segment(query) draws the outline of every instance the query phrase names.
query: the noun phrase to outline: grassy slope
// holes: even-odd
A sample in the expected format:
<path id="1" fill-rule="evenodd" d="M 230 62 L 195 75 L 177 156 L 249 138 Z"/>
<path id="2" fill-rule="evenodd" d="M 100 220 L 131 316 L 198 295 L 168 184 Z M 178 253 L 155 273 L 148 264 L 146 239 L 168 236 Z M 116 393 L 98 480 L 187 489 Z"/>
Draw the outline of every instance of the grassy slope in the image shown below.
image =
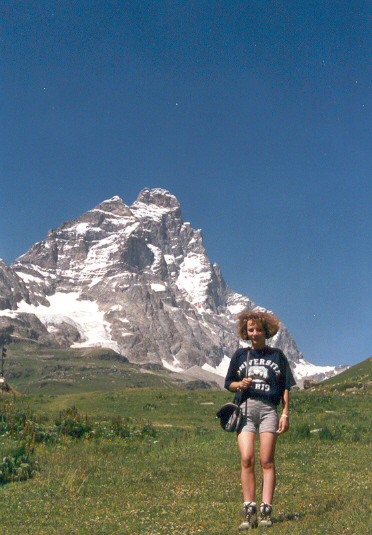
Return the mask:
<path id="1" fill-rule="evenodd" d="M 43 535 L 123 534 L 146 535 L 180 534 L 185 535 L 203 534 L 222 535 L 236 533 L 240 519 L 241 497 L 239 477 L 239 459 L 235 436 L 223 432 L 214 418 L 217 408 L 231 397 L 227 392 L 150 389 L 129 389 L 121 391 L 28 396 L 24 398 L 9 399 L 11 403 L 31 407 L 46 422 L 52 422 L 60 410 L 75 405 L 79 411 L 104 425 L 115 415 L 135 418 L 140 427 L 150 419 L 155 436 L 132 436 L 126 439 L 113 437 L 91 440 L 63 438 L 58 445 L 36 445 L 36 453 L 41 469 L 35 478 L 26 482 L 10 483 L 0 487 L 1 504 L 0 517 L 3 533 L 13 535 L 24 533 Z M 277 453 L 278 482 L 275 503 L 276 522 L 270 530 L 271 534 L 366 534 L 371 524 L 370 493 L 372 478 L 370 470 L 372 432 L 370 428 L 371 391 L 331 392 L 317 387 L 316 391 L 292 393 L 291 430 L 279 439 Z M 2 449 L 10 438 L 2 437 Z"/>
<path id="2" fill-rule="evenodd" d="M 340 374 L 333 377 L 321 383 L 321 386 L 326 388 L 344 390 L 348 388 L 372 387 L 372 358 L 367 358 L 367 359 L 351 367 Z"/>
<path id="3" fill-rule="evenodd" d="M 182 388 L 183 382 L 178 375 L 163 368 L 155 369 L 147 369 L 127 362 L 111 350 L 99 348 L 73 349 L 54 349 L 27 342 L 17 342 L 9 345 L 9 354 L 4 363 L 4 376 L 6 380 L 14 389 L 22 394 L 29 394 L 40 393 L 44 395 L 86 392 L 94 392 L 98 390 L 113 391 L 131 387 Z"/>

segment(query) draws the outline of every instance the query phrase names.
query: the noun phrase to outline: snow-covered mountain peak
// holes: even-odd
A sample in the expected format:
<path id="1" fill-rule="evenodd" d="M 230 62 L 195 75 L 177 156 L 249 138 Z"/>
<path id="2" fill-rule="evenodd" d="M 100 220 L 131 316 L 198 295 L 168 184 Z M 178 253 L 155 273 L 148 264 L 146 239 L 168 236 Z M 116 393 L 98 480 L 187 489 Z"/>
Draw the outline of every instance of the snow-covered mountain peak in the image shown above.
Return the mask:
<path id="1" fill-rule="evenodd" d="M 136 218 L 141 219 L 144 223 L 153 220 L 158 224 L 161 223 L 166 226 L 171 225 L 172 227 L 182 225 L 182 218 L 180 205 L 177 199 L 166 190 L 158 189 L 151 190 L 147 188 L 141 191 L 136 201 L 130 207 L 132 212 Z"/>
<path id="2" fill-rule="evenodd" d="M 153 204 L 159 207 L 172 209 L 175 208 L 180 208 L 180 205 L 176 197 L 166 190 L 159 188 L 153 189 L 145 188 L 139 194 L 136 202 L 143 203 L 148 205 Z"/>
<path id="3" fill-rule="evenodd" d="M 96 212 L 100 212 L 109 213 L 118 216 L 131 216 L 131 212 L 129 207 L 125 204 L 119 196 L 115 196 L 110 199 L 104 201 L 97 206 L 91 211 Z"/>
<path id="4" fill-rule="evenodd" d="M 4 266 L 2 272 L 8 283 L 3 285 L 6 296 L 0 303 L 1 307 L 16 309 L 19 302 L 19 314 L 37 317 L 44 327 L 43 341 L 49 334 L 64 343 L 115 347 L 123 356 L 136 363 L 161 363 L 166 366 L 187 369 L 194 366 L 208 366 L 218 371 L 240 344 L 236 334 L 236 314 L 245 308 L 252 308 L 256 306 L 249 298 L 233 292 L 224 280 L 218 265 L 210 263 L 203 243 L 202 232 L 183 222 L 178 200 L 165 189 L 143 189 L 134 203 L 128 207 L 118 195 L 104 201 L 81 216 L 50 231 L 44 241 L 39 242 L 9 267 Z M 295 369 L 303 357 L 284 325 L 274 341 L 284 351 Z M 102 329 L 88 327 L 96 322 L 101 323 Z M 17 293 L 10 294 L 17 280 Z"/>

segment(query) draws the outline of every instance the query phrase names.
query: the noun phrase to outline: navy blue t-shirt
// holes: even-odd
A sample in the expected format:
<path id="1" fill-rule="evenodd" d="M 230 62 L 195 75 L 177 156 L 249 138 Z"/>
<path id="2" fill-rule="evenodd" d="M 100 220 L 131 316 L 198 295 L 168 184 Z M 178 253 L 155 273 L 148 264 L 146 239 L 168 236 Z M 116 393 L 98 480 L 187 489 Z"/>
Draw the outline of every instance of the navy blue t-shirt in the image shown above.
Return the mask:
<path id="1" fill-rule="evenodd" d="M 247 376 L 253 377 L 253 381 L 249 389 L 243 393 L 241 400 L 243 403 L 247 398 L 258 399 L 271 403 L 277 406 L 281 400 L 285 390 L 290 388 L 295 385 L 295 381 L 287 359 L 282 351 L 276 348 L 266 347 L 261 350 L 256 350 L 249 348 L 240 348 L 234 354 L 231 360 L 225 381 L 225 387 L 227 390 L 232 382 L 240 381 Z M 249 367 L 247 375 L 247 354 L 249 349 Z"/>

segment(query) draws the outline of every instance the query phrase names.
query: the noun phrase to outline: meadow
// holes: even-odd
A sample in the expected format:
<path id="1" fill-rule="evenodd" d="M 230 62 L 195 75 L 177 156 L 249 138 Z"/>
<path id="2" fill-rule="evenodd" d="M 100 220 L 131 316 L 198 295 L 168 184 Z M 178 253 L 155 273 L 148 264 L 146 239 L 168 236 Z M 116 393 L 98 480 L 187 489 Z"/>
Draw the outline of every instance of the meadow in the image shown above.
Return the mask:
<path id="1" fill-rule="evenodd" d="M 7 535 L 31 534 L 46 535 L 125 534 L 224 535 L 236 533 L 241 519 L 241 498 L 238 449 L 235 434 L 224 433 L 215 417 L 216 409 L 232 397 L 226 392 L 215 390 L 174 390 L 153 388 L 61 395 L 1 395 L 1 433 L 0 442 L 3 482 L 0 486 L 0 517 L 2 532 Z M 370 422 L 371 390 L 349 391 L 312 390 L 292 393 L 290 431 L 279 439 L 277 451 L 277 471 L 278 479 L 274 508 L 275 523 L 270 530 L 271 534 L 371 534 L 371 429 Z"/>

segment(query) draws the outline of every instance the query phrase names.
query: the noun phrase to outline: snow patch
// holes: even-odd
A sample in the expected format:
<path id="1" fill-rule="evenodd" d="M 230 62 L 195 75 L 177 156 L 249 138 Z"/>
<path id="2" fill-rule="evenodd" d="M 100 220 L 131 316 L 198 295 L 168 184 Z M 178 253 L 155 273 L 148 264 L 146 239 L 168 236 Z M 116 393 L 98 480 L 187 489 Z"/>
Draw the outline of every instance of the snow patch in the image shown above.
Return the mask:
<path id="1" fill-rule="evenodd" d="M 90 224 L 86 222 L 84 223 L 79 223 L 79 224 L 75 226 L 75 230 L 77 234 L 85 234 L 90 226 Z"/>
<path id="2" fill-rule="evenodd" d="M 191 253 L 185 258 L 180 267 L 180 272 L 176 282 L 177 287 L 187 293 L 191 300 L 192 304 L 201 306 L 200 305 L 204 304 L 206 299 L 208 286 L 211 281 L 210 265 L 202 254 Z"/>
<path id="3" fill-rule="evenodd" d="M 168 264 L 166 265 L 173 265 L 175 263 L 175 259 L 174 255 L 164 254 L 164 258 L 166 263 Z"/>
<path id="4" fill-rule="evenodd" d="M 297 381 L 302 378 L 312 376 L 318 374 L 326 374 L 330 372 L 335 372 L 335 366 L 324 366 L 314 365 L 308 362 L 301 358 L 297 364 L 296 362 L 293 373 Z"/>
<path id="5" fill-rule="evenodd" d="M 227 308 L 228 312 L 232 315 L 237 315 L 242 312 L 247 308 L 247 304 L 242 302 L 238 302 L 227 306 Z M 243 300 L 243 296 L 239 296 L 242 298 Z"/>
<path id="6" fill-rule="evenodd" d="M 219 365 L 215 368 L 208 364 L 204 364 L 202 367 L 203 370 L 210 372 L 223 377 L 226 377 L 227 373 L 230 363 L 231 359 L 225 355 Z"/>
<path id="7" fill-rule="evenodd" d="M 9 309 L 3 309 L 5 310 L 0 310 L 0 316 L 6 316 L 12 318 L 16 318 L 17 316 L 17 312 Z"/>
<path id="8" fill-rule="evenodd" d="M 122 305 L 114 305 L 109 309 L 112 311 L 122 311 L 123 308 Z"/>
<path id="9" fill-rule="evenodd" d="M 169 364 L 168 362 L 163 359 L 162 360 L 163 367 L 171 371 L 179 373 L 184 372 L 184 369 L 179 366 L 180 362 L 178 359 L 174 358 L 173 364 Z"/>
<path id="10" fill-rule="evenodd" d="M 37 316 L 42 323 L 48 328 L 51 325 L 58 325 L 64 322 L 74 326 L 79 332 L 84 342 L 79 343 L 75 343 L 70 347 L 103 347 L 110 348 L 120 353 L 119 345 L 111 339 L 109 323 L 104 320 L 104 312 L 99 310 L 98 303 L 86 300 L 79 300 L 79 293 L 75 292 L 69 293 L 57 293 L 48 298 L 51 307 L 41 305 L 37 306 L 30 305 L 23 301 L 18 304 L 18 312 L 31 313 Z"/>
<path id="11" fill-rule="evenodd" d="M 37 277 L 29 274 L 26 274 L 22 272 L 17 272 L 17 275 L 26 283 L 37 281 L 38 283 L 43 282 L 43 279 L 41 277 Z"/>
<path id="12" fill-rule="evenodd" d="M 162 292 L 167 291 L 167 289 L 165 285 L 156 283 L 152 283 L 151 286 L 151 290 L 155 291 L 156 292 Z"/>
<path id="13" fill-rule="evenodd" d="M 159 223 L 161 220 L 163 215 L 169 212 L 169 208 L 160 207 L 153 204 L 149 205 L 141 202 L 136 201 L 131 207 L 132 212 L 135 216 L 137 218 L 142 220 L 151 219 Z"/>

